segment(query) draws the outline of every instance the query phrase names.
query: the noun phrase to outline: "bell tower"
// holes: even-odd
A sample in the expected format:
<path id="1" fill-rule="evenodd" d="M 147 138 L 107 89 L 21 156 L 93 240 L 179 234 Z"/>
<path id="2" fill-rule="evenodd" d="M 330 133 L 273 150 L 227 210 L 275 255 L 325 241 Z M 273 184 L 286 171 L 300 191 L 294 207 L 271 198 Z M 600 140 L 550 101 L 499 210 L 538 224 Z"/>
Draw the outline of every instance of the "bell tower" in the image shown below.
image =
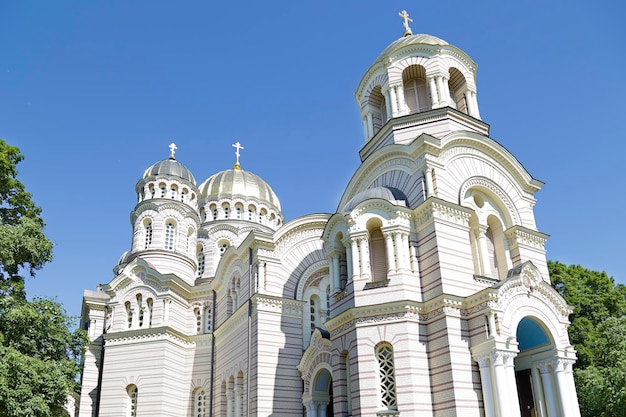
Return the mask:
<path id="1" fill-rule="evenodd" d="M 363 123 L 365 145 L 361 152 L 361 159 L 364 160 L 377 149 L 389 144 L 407 144 L 423 133 L 439 138 L 456 131 L 468 131 L 489 136 L 489 126 L 481 120 L 477 98 L 476 77 L 477 65 L 465 52 L 441 39 L 428 34 L 413 34 L 408 23 L 412 22 L 405 10 L 398 14 L 404 21 L 404 36 L 389 45 L 379 56 L 366 72 L 361 80 L 355 93 Z"/>

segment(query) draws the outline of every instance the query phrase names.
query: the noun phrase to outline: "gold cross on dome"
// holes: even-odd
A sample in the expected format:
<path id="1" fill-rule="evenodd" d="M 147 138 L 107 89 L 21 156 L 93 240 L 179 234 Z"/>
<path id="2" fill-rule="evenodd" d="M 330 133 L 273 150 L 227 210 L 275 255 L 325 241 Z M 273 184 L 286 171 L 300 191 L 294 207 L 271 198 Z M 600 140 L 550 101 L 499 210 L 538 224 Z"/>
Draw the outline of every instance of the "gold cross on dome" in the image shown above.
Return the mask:
<path id="1" fill-rule="evenodd" d="M 177 148 L 177 147 L 174 142 L 169 145 L 170 153 L 170 157 L 171 159 L 175 159 L 174 155 Z"/>
<path id="2" fill-rule="evenodd" d="M 409 36 L 413 34 L 411 29 L 409 25 L 409 22 L 413 22 L 406 10 L 402 10 L 398 15 L 403 18 L 404 22 L 403 21 L 403 25 L 405 29 L 404 36 Z"/>
<path id="3" fill-rule="evenodd" d="M 236 169 L 240 169 L 239 159 L 240 155 L 240 149 L 244 149 L 244 147 L 238 142 L 234 143 L 236 144 L 231 144 L 233 145 L 231 146 L 236 148 L 236 162 L 235 167 Z"/>

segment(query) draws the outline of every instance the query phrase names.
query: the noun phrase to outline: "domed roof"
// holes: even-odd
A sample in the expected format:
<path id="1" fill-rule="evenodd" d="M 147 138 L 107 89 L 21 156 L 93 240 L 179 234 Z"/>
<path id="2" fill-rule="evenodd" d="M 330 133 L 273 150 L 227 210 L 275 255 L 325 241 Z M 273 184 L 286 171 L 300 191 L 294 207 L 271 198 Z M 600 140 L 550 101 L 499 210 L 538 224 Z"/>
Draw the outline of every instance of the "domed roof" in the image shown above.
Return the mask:
<path id="1" fill-rule="evenodd" d="M 444 46 L 449 45 L 447 42 L 437 37 L 427 34 L 413 34 L 415 35 L 406 36 L 399 39 L 390 44 L 378 57 L 377 61 L 381 60 L 391 55 L 396 51 L 402 48 L 406 47 L 410 45 L 423 44 L 437 46 Z"/>
<path id="2" fill-rule="evenodd" d="M 387 200 L 396 205 L 407 206 L 407 199 L 403 192 L 397 188 L 384 186 L 386 187 L 377 187 L 365 190 L 360 192 L 347 202 L 341 210 L 341 213 L 346 214 L 353 210 L 357 205 L 369 199 L 379 198 Z"/>
<path id="3" fill-rule="evenodd" d="M 154 164 L 146 170 L 143 176 L 144 179 L 154 176 L 165 175 L 178 177 L 190 182 L 194 185 L 196 185 L 195 179 L 190 171 L 182 164 L 172 157 L 168 159 L 160 161 Z"/>
<path id="4" fill-rule="evenodd" d="M 234 168 L 222 171 L 210 177 L 203 183 L 199 187 L 201 198 L 207 200 L 231 199 L 237 197 L 255 200 L 266 203 L 280 211 L 280 203 L 278 198 L 274 192 L 268 184 L 258 176 L 250 172 L 245 171 L 239 168 Z"/>

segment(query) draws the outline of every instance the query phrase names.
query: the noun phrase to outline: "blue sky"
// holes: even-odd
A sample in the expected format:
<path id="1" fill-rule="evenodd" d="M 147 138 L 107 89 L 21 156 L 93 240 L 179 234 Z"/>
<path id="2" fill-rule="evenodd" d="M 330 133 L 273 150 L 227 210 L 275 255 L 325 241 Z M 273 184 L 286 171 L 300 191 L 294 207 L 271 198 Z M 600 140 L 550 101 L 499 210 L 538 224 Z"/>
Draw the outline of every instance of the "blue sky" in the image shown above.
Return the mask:
<path id="1" fill-rule="evenodd" d="M 279 196 L 286 219 L 317 212 L 334 212 L 344 187 L 359 164 L 358 151 L 363 145 L 361 121 L 353 94 L 362 75 L 383 49 L 404 33 L 398 12 L 406 8 L 413 19 L 413 32 L 433 34 L 466 51 L 478 64 L 478 100 L 482 119 L 491 125 L 491 137 L 509 149 L 532 175 L 547 184 L 537 195 L 536 217 L 539 230 L 550 235 L 547 245 L 548 258 L 604 271 L 626 284 L 623 237 L 625 228 L 624 162 L 626 77 L 622 77 L 626 34 L 622 20 L 625 10 L 621 2 L 543 1 L 508 2 L 498 1 L 264 1 L 215 2 L 187 1 L 80 1 L 4 1 L 0 3 L 0 138 L 20 148 L 25 157 L 18 174 L 43 210 L 47 234 L 55 243 L 55 259 L 26 284 L 29 295 L 54 297 L 63 303 L 71 315 L 79 315 L 83 288 L 91 289 L 113 278 L 112 269 L 131 241 L 130 213 L 136 203 L 135 184 L 149 165 L 168 156 L 168 143 L 178 144 L 177 159 L 190 168 L 199 182 L 235 163 L 232 142 L 242 142 L 241 166 L 265 179 Z"/>

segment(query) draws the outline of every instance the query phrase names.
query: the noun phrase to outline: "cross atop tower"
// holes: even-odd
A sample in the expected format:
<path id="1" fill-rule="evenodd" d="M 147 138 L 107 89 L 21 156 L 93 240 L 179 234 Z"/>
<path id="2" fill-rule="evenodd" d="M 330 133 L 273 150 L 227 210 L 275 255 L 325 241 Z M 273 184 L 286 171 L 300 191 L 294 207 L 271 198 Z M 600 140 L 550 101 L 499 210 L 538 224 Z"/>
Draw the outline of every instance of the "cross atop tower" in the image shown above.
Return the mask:
<path id="1" fill-rule="evenodd" d="M 170 159 L 175 159 L 174 155 L 177 148 L 177 147 L 174 142 L 169 145 L 170 153 Z"/>
<path id="2" fill-rule="evenodd" d="M 404 19 L 403 25 L 405 29 L 404 36 L 408 36 L 413 35 L 413 33 L 409 25 L 409 22 L 413 22 L 406 10 L 402 10 L 398 15 Z"/>
<path id="3" fill-rule="evenodd" d="M 236 162 L 234 168 L 236 169 L 240 169 L 239 159 L 240 155 L 240 149 L 244 149 L 244 147 L 238 142 L 237 142 L 234 144 L 231 145 L 236 148 Z"/>

